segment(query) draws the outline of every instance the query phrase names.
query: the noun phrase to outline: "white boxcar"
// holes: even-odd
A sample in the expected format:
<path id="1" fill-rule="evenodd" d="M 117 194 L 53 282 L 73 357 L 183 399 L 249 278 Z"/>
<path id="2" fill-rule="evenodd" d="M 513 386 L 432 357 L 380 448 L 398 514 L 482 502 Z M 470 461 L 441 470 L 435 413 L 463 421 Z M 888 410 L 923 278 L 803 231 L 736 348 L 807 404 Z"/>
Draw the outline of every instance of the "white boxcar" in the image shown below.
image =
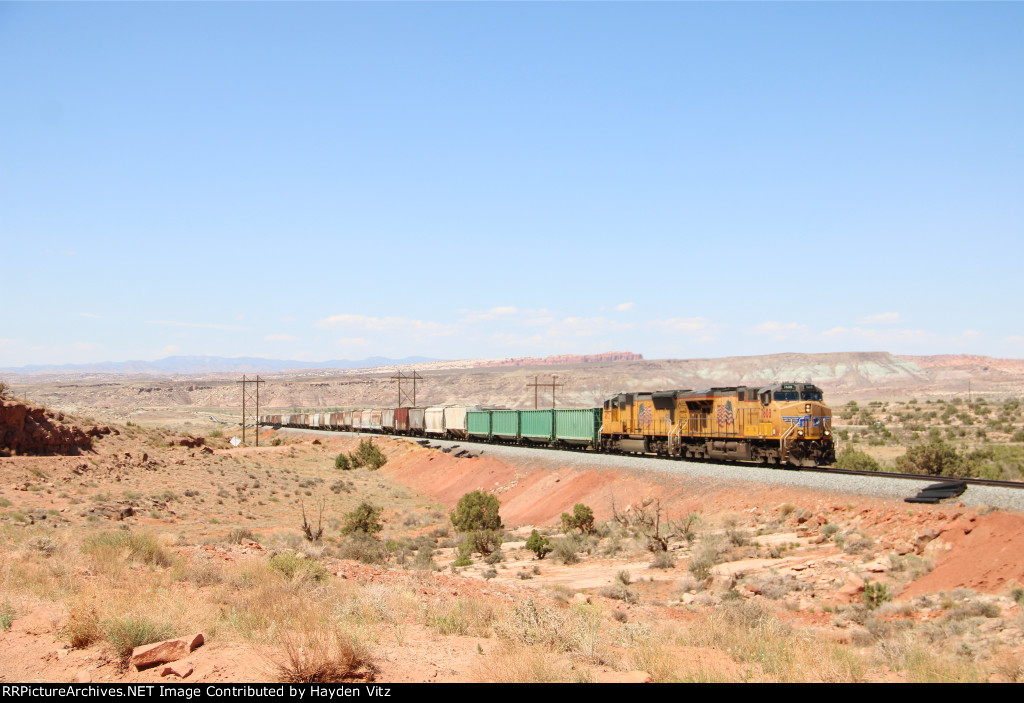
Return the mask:
<path id="1" fill-rule="evenodd" d="M 467 425 L 467 413 L 471 410 L 481 410 L 480 406 L 449 406 L 444 408 L 444 427 L 445 433 L 449 436 L 457 438 L 468 438 Z"/>
<path id="2" fill-rule="evenodd" d="M 392 432 L 395 430 L 395 409 L 382 409 L 382 428 L 387 431 Z"/>
<path id="3" fill-rule="evenodd" d="M 441 435 L 445 435 L 445 408 L 441 406 L 427 408 L 424 414 L 425 430 L 426 434 Z"/>
<path id="4" fill-rule="evenodd" d="M 377 426 L 379 429 L 379 411 L 370 410 L 361 410 L 361 426 L 364 431 L 366 430 L 375 429 L 373 419 L 374 412 L 378 413 Z"/>

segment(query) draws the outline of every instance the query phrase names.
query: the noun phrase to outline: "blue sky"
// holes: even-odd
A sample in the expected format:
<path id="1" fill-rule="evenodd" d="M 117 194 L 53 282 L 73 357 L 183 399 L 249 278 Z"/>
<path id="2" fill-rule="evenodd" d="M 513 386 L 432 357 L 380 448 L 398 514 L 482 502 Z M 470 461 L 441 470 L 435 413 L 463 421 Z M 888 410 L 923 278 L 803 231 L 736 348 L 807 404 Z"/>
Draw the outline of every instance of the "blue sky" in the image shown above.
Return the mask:
<path id="1" fill-rule="evenodd" d="M 631 350 L 649 358 L 729 356 L 794 351 L 886 350 L 906 354 L 972 353 L 1023 358 L 1024 162 L 1024 4 L 1016 3 L 0 3 L 0 366 L 156 358 L 180 353 L 320 360 L 378 355 L 471 358 Z"/>

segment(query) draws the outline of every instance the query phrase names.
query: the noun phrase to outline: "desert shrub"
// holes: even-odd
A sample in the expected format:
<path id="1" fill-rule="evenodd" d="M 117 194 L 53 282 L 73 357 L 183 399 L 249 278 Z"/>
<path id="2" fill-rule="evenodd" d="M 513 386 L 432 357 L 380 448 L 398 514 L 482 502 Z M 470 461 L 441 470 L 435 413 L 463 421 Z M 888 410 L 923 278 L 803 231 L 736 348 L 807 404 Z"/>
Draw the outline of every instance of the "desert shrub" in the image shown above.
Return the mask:
<path id="1" fill-rule="evenodd" d="M 455 509 L 450 514 L 450 519 L 456 531 L 466 533 L 481 530 L 500 530 L 503 526 L 499 513 L 500 503 L 497 497 L 492 494 L 477 490 L 462 496 Z"/>
<path id="2" fill-rule="evenodd" d="M 574 534 L 570 534 L 562 538 L 557 540 L 552 543 L 554 558 L 565 564 L 575 564 L 580 561 L 579 554 L 580 543 L 578 538 Z"/>
<path id="3" fill-rule="evenodd" d="M 578 502 L 573 509 L 573 514 L 563 513 L 561 515 L 562 530 L 566 533 L 574 529 L 586 534 L 591 534 L 595 531 L 594 524 L 594 517 L 592 509 L 584 504 Z"/>
<path id="4" fill-rule="evenodd" d="M 905 454 L 896 459 L 896 467 L 898 471 L 925 475 L 942 476 L 956 476 L 960 474 L 963 468 L 964 461 L 954 447 L 940 440 L 917 445 L 909 448 Z"/>
<path id="5" fill-rule="evenodd" d="M 122 663 L 127 663 L 131 656 L 133 648 L 173 638 L 175 634 L 173 627 L 167 623 L 161 623 L 142 616 L 126 616 L 103 621 L 101 627 L 104 637 L 112 644 Z"/>
<path id="6" fill-rule="evenodd" d="M 881 471 L 881 467 L 876 460 L 866 453 L 855 449 L 851 447 L 845 447 L 839 454 L 836 459 L 836 467 L 844 470 L 867 471 Z"/>
<path id="7" fill-rule="evenodd" d="M 351 464 L 355 468 L 360 468 L 364 466 L 372 470 L 378 469 L 386 463 L 387 458 L 376 445 L 374 445 L 371 439 L 361 440 L 357 450 L 350 455 Z"/>
<path id="8" fill-rule="evenodd" d="M 544 559 L 547 554 L 551 552 L 553 548 L 550 541 L 547 537 L 541 535 L 535 528 L 526 542 L 525 548 L 535 553 L 537 559 Z"/>
<path id="9" fill-rule="evenodd" d="M 707 579 L 711 574 L 712 567 L 720 561 L 720 554 L 717 548 L 711 547 L 706 547 L 691 557 L 687 566 L 688 571 L 698 580 L 703 581 Z"/>
<path id="10" fill-rule="evenodd" d="M 749 531 L 742 529 L 735 525 L 726 528 L 726 535 L 729 541 L 733 546 L 740 547 L 749 545 L 751 542 L 751 536 Z"/>
<path id="11" fill-rule="evenodd" d="M 422 548 L 417 551 L 412 563 L 412 567 L 417 570 L 424 571 L 434 571 L 438 568 L 433 556 L 433 549 L 426 548 Z"/>
<path id="12" fill-rule="evenodd" d="M 1024 474 L 1024 447 L 1003 445 L 995 446 L 991 445 L 970 451 L 963 459 L 964 475 L 980 478 L 1012 480 L 1021 478 Z"/>
<path id="13" fill-rule="evenodd" d="M 9 600 L 5 600 L 0 606 L 0 632 L 5 632 L 10 629 L 11 626 L 15 617 L 15 611 Z"/>
<path id="14" fill-rule="evenodd" d="M 353 468 L 351 460 L 347 454 L 343 453 L 340 453 L 335 457 L 334 468 L 338 470 L 349 470 Z"/>
<path id="15" fill-rule="evenodd" d="M 671 523 L 671 531 L 683 538 L 687 543 L 692 545 L 697 536 L 696 529 L 702 522 L 702 516 L 698 513 L 689 513 L 681 519 Z"/>
<path id="16" fill-rule="evenodd" d="M 464 495 L 450 514 L 450 519 L 457 532 L 464 534 L 466 539 L 472 546 L 473 550 L 486 555 L 500 547 L 502 541 L 501 530 L 502 524 L 499 512 L 500 504 L 496 496 L 482 491 L 474 491 Z"/>
<path id="17" fill-rule="evenodd" d="M 493 565 L 504 561 L 505 557 L 504 553 L 499 548 L 484 557 L 483 561 L 489 565 Z"/>
<path id="18" fill-rule="evenodd" d="M 257 535 L 247 528 L 234 528 L 229 533 L 226 539 L 229 544 L 241 544 L 244 542 L 258 542 Z"/>
<path id="19" fill-rule="evenodd" d="M 627 585 L 617 578 L 613 583 L 598 590 L 598 595 L 608 598 L 622 601 L 626 603 L 634 604 L 639 602 L 638 597 Z"/>
<path id="20" fill-rule="evenodd" d="M 674 568 L 676 561 L 675 556 L 666 551 L 661 552 L 655 552 L 652 560 L 649 566 L 656 569 L 669 569 Z"/>
<path id="21" fill-rule="evenodd" d="M 362 533 L 366 535 L 374 535 L 384 530 L 381 521 L 382 509 L 367 502 L 363 502 L 353 511 L 345 515 L 341 533 L 345 535 L 351 535 L 355 533 Z"/>
<path id="22" fill-rule="evenodd" d="M 891 601 L 893 596 L 888 587 L 884 584 L 873 582 L 867 582 L 862 595 L 863 601 L 869 609 L 875 609 L 884 603 Z"/>
<path id="23" fill-rule="evenodd" d="M 282 552 L 271 557 L 269 561 L 269 567 L 289 579 L 317 581 L 324 581 L 330 576 L 329 572 L 316 560 L 294 552 Z"/>
<path id="24" fill-rule="evenodd" d="M 388 560 L 389 554 L 385 545 L 375 538 L 363 532 L 354 532 L 340 543 L 337 548 L 339 558 L 371 564 L 385 564 Z"/>

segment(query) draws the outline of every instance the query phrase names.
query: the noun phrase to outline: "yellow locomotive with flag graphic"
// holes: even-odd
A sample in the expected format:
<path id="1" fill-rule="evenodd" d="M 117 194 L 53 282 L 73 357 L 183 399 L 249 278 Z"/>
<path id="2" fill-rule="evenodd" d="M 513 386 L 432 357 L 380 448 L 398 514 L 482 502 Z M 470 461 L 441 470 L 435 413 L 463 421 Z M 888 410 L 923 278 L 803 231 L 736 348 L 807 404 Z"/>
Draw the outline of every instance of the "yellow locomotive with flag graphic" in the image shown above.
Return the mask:
<path id="1" fill-rule="evenodd" d="M 622 393 L 605 400 L 602 411 L 601 442 L 603 449 L 693 458 L 722 459 L 799 466 L 815 466 L 835 463 L 835 449 L 830 408 L 822 402 L 822 390 L 810 383 L 777 383 L 763 388 L 743 386 L 711 388 L 703 391 L 684 390 Z"/>

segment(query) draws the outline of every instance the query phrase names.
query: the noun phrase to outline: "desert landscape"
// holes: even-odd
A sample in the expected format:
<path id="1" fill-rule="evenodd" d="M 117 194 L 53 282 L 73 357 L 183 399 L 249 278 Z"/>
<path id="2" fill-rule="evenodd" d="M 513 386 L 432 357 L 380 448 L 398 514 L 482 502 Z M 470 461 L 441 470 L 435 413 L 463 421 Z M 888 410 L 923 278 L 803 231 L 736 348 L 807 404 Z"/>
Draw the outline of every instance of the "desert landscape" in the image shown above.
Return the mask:
<path id="1" fill-rule="evenodd" d="M 914 506 L 894 499 L 728 478 L 706 478 L 561 458 L 559 452 L 494 453 L 474 445 L 467 454 L 405 439 L 260 428 L 259 442 L 236 447 L 240 399 L 234 375 L 198 377 L 12 377 L 0 413 L 8 455 L 0 463 L 0 675 L 3 681 L 136 682 L 170 681 L 583 682 L 919 682 L 1024 680 L 1024 514 L 953 501 Z M 640 383 L 649 389 L 717 383 L 729 373 L 747 383 L 766 378 L 814 379 L 832 403 L 841 444 L 887 468 L 916 444 L 942 440 L 965 458 L 988 451 L 971 465 L 1020 478 L 1022 361 L 960 357 L 907 358 L 865 353 L 853 355 L 783 355 L 695 361 L 609 361 L 424 369 L 419 403 L 465 400 L 533 407 L 532 378 L 557 373 L 566 406 Z M 391 369 L 268 374 L 267 407 L 354 407 L 392 399 Z M 500 505 L 500 526 L 460 524 L 460 500 L 492 495 Z"/>

